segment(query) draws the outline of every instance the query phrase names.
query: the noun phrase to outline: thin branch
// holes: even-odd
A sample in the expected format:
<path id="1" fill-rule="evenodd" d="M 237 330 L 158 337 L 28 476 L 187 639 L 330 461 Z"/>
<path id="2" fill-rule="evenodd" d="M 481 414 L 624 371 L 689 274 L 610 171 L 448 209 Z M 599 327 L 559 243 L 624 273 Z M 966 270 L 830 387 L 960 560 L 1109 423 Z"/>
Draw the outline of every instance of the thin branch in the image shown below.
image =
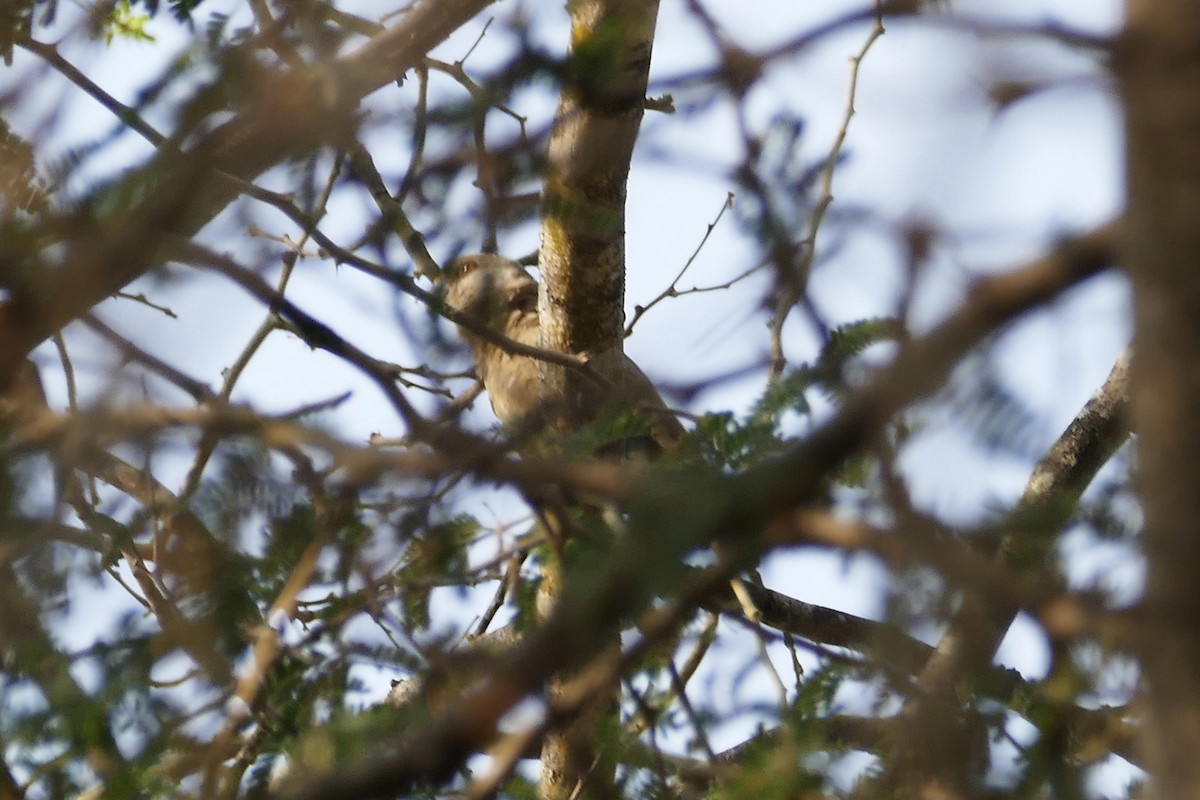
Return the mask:
<path id="1" fill-rule="evenodd" d="M 573 370 L 591 380 L 602 380 L 588 365 L 586 358 L 524 344 L 498 333 L 475 318 L 447 306 L 439 296 L 418 286 L 412 277 L 366 259 L 340 246 L 315 227 L 316 223 L 292 203 L 278 194 L 240 181 L 241 190 L 249 196 L 270 204 L 304 227 L 314 240 L 337 261 L 381 280 L 413 297 L 441 316 L 502 350 Z M 420 272 L 424 269 L 440 274 L 440 269 L 425 249 L 421 235 L 412 227 L 403 211 L 387 193 L 385 185 L 369 157 L 360 160 L 359 151 L 352 149 L 350 155 L 353 168 L 373 175 L 370 180 L 374 192 L 383 189 L 378 197 L 396 217 L 400 230 L 410 232 L 401 234 L 402 244 L 411 245 L 409 252 Z"/>
<path id="2" fill-rule="evenodd" d="M 326 351 L 356 366 L 380 388 L 414 435 L 426 440 L 435 434 L 429 424 L 397 389 L 382 367 L 382 363 L 339 336 L 331 328 L 300 309 L 257 275 L 228 258 L 187 240 L 175 240 L 174 247 L 182 259 L 214 270 L 229 278 L 270 308 L 283 316 L 291 322 L 309 345 Z"/>
<path id="3" fill-rule="evenodd" d="M 161 146 L 166 143 L 166 138 L 147 122 L 142 117 L 136 110 L 122 103 L 92 80 L 59 53 L 55 46 L 24 38 L 18 45 L 39 57 L 109 111 L 123 124 L 156 146 Z"/>
<path id="4" fill-rule="evenodd" d="M 1050 548 L 1054 537 L 1075 507 L 1078 498 L 1098 471 L 1125 441 L 1129 433 L 1126 411 L 1130 352 L 1126 350 L 1117 360 L 1107 379 L 1037 464 L 1014 513 L 1026 514 L 1034 510 L 1040 510 L 1040 535 L 1038 541 L 1030 541 L 1028 530 L 1010 534 L 999 552 L 1000 563 L 1011 563 L 1016 554 L 1028 559 L 1032 550 Z M 975 604 L 956 615 L 919 678 L 918 685 L 926 692 L 939 692 L 955 685 L 965 672 L 988 663 L 1015 616 L 1017 609 L 1008 604 L 992 602 L 984 614 Z"/>
<path id="5" fill-rule="evenodd" d="M 690 268 L 726 212 L 733 207 L 734 194 L 729 191 L 718 213 L 708 225 L 703 236 L 681 269 L 662 292 L 644 305 L 635 306 L 633 317 L 624 329 L 624 337 L 628 338 L 639 320 L 650 310 L 668 297 L 675 297 L 715 290 L 719 288 L 727 288 L 753 272 L 754 270 L 747 271 L 728 282 L 716 287 L 695 288 L 681 291 L 677 288 L 679 282 Z"/>
<path id="6" fill-rule="evenodd" d="M 223 384 L 219 395 L 221 400 L 227 402 L 230 398 L 237 382 L 251 361 L 266 341 L 271 332 L 280 328 L 278 319 L 273 311 L 268 313 L 235 360 L 234 364 L 224 372 Z M 198 444 L 192 464 L 179 495 L 187 502 L 199 488 L 203 473 L 214 451 L 215 443 L 211 438 L 205 438 Z M 282 257 L 283 268 L 276 282 L 275 291 L 280 298 L 285 294 L 297 260 L 311 234 L 309 229 L 302 232 L 300 241 Z M 342 157 L 337 157 L 310 217 L 314 228 L 325 212 L 329 198 L 341 173 Z"/>
<path id="7" fill-rule="evenodd" d="M 93 314 L 87 314 L 81 319 L 82 323 L 105 339 L 120 351 L 124 359 L 137 361 L 151 371 L 178 387 L 191 396 L 198 402 L 205 402 L 216 399 L 217 395 L 208 385 L 187 375 L 161 359 L 141 349 L 130 340 L 113 329 Z"/>
<path id="8" fill-rule="evenodd" d="M 779 290 L 783 296 L 776 298 L 774 313 L 769 324 L 771 357 L 768 370 L 769 380 L 773 381 L 781 375 L 786 365 L 782 336 L 783 327 L 797 301 L 804 296 L 816 254 L 816 244 L 821 225 L 833 200 L 833 178 L 854 116 L 860 68 L 871 47 L 886 32 L 883 23 L 883 4 L 877 3 L 877 10 L 872 27 L 858 52 L 850 60 L 850 71 L 846 100 L 841 121 L 819 173 L 819 191 L 809 215 L 806 234 L 799 247 L 799 262 L 795 268 L 795 274 L 779 282 Z"/>
<path id="9" fill-rule="evenodd" d="M 356 109 L 362 97 L 391 82 L 416 65 L 425 54 L 489 4 L 492 0 L 418 0 L 396 25 L 321 71 L 302 69 L 267 74 L 257 101 L 203 138 L 187 155 L 167 148 L 118 180 L 111 195 L 137 197 L 102 220 L 79 218 L 77 226 L 64 226 L 74 234 L 62 243 L 61 269 L 29 269 L 40 278 L 23 291 L 0 302 L 0 384 L 7 383 L 27 354 L 38 343 L 123 286 L 163 263 L 166 239 L 191 236 L 236 198 L 237 190 L 229 182 L 211 177 L 214 169 L 248 181 L 287 158 L 332 141 L 344 141 L 357 118 Z"/>
<path id="10" fill-rule="evenodd" d="M 418 94 L 413 122 L 412 154 L 405 173 L 394 196 L 396 204 L 401 207 L 414 186 L 424 158 L 428 121 L 428 68 L 423 65 L 415 69 L 418 82 Z"/>
<path id="11" fill-rule="evenodd" d="M 886 19 L 902 19 L 920 16 L 922 22 L 931 26 L 963 31 L 982 36 L 1044 38 L 1078 49 L 1110 52 L 1115 43 L 1112 37 L 1096 35 L 1053 21 L 1033 24 L 1000 22 L 959 14 L 920 14 L 922 3 L 911 0 L 889 0 L 885 2 L 875 2 L 831 19 L 771 48 L 752 54 L 745 54 L 746 58 L 763 66 L 775 61 L 794 57 L 840 32 L 873 21 L 880 16 Z M 654 92 L 689 87 L 720 78 L 710 69 L 661 77 L 649 85 Z"/>
<path id="12" fill-rule="evenodd" d="M 368 189 L 381 213 L 384 224 L 396 234 L 416 267 L 416 273 L 434 281 L 440 276 L 441 270 L 426 248 L 423 238 L 410 222 L 399 201 L 393 198 L 367 149 L 357 142 L 350 150 L 348 154 L 353 171 Z"/>

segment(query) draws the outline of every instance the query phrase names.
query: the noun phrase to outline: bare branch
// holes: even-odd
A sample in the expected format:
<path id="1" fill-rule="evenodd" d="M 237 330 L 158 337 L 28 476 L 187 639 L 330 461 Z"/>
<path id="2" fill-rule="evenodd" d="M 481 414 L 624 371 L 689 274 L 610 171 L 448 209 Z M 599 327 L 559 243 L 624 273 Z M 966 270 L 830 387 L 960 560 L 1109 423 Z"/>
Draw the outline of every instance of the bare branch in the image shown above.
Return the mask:
<path id="1" fill-rule="evenodd" d="M 409 9 L 401 22 L 329 67 L 295 69 L 273 75 L 263 83 L 261 101 L 206 136 L 187 153 L 167 148 L 109 190 L 114 197 L 141 198 L 115 210 L 109 219 L 74 218 L 65 228 L 73 233 L 63 244 L 61 267 L 36 269 L 40 283 L 0 303 L 0 384 L 6 383 L 26 354 L 38 343 L 112 293 L 164 261 L 163 236 L 193 235 L 238 195 L 236 185 L 220 178 L 219 171 L 248 182 L 285 158 L 310 151 L 321 144 L 344 140 L 351 132 L 358 102 L 366 95 L 394 80 L 419 63 L 426 53 L 489 4 L 492 0 L 423 0 Z"/>
<path id="2" fill-rule="evenodd" d="M 999 563 L 1014 566 L 1038 561 L 1032 554 L 1049 548 L 1089 482 L 1128 437 L 1126 414 L 1129 355 L 1127 350 L 1117 361 L 1107 379 L 1036 466 L 1014 515 L 1039 520 L 1036 528 L 1009 533 L 998 555 Z M 899 717 L 904 730 L 900 737 L 916 744 L 901 753 L 892 779 L 948 781 L 946 770 L 961 770 L 962 758 L 957 746 L 946 749 L 935 758 L 923 753 L 935 731 L 949 730 L 954 726 L 943 716 L 950 707 L 945 701 L 966 676 L 980 675 L 989 668 L 995 652 L 1019 609 L 1014 598 L 997 592 L 967 591 L 961 607 L 916 681 L 917 692 L 909 697 Z M 1052 592 L 1054 587 L 1042 585 L 1043 591 Z"/>

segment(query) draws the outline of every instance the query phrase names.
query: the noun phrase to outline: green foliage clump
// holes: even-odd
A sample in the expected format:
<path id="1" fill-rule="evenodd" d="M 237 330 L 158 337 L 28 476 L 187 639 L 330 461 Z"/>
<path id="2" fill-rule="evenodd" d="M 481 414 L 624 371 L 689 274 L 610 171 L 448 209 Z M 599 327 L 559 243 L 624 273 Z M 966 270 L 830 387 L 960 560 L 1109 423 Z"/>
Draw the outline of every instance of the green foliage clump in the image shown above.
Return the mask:
<path id="1" fill-rule="evenodd" d="M 147 14 L 140 14 L 133 11 L 129 0 L 120 0 L 113 9 L 104 30 L 104 39 L 106 44 L 111 44 L 114 39 L 124 39 L 132 41 L 153 42 L 156 38 L 146 29 L 151 17 Z"/>
<path id="2" fill-rule="evenodd" d="M 784 429 L 788 413 L 808 417 L 814 412 L 807 395 L 812 390 L 819 390 L 836 405 L 851 387 L 846 375 L 846 365 L 873 345 L 896 340 L 902 336 L 901 324 L 893 318 L 871 318 L 847 324 L 831 330 L 818 356 L 813 362 L 799 365 L 769 384 L 746 416 L 740 419 L 730 411 L 704 415 L 697 422 L 695 436 L 701 455 L 709 462 L 730 470 L 742 470 L 783 451 L 797 439 Z"/>

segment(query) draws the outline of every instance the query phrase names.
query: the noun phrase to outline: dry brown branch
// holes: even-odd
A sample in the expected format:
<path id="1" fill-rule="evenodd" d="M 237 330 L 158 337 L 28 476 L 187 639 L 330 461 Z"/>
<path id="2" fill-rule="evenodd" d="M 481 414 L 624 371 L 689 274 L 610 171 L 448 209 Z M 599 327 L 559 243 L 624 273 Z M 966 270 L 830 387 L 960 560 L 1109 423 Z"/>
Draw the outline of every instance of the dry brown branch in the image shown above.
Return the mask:
<path id="1" fill-rule="evenodd" d="M 678 272 L 665 289 L 644 305 L 638 304 L 634 310 L 634 316 L 625 327 L 623 334 L 626 338 L 631 335 L 636 324 L 646 313 L 666 299 L 728 288 L 737 282 L 753 273 L 754 269 L 745 271 L 729 281 L 718 285 L 679 290 L 677 285 L 693 264 L 726 212 L 733 207 L 734 195 L 731 191 L 726 197 L 719 211 L 707 226 L 704 234 L 697 245 Z"/>
<path id="2" fill-rule="evenodd" d="M 745 588 L 764 625 L 806 640 L 825 645 L 847 648 L 867 653 L 882 653 L 890 668 L 902 672 L 915 672 L 929 656 L 931 648 L 918 640 L 908 636 L 894 626 L 798 600 L 753 582 L 744 582 Z M 705 607 L 737 615 L 741 609 L 727 591 L 723 590 L 717 596 L 705 602 Z"/>
<path id="3" fill-rule="evenodd" d="M 1051 300 L 1062 291 L 1109 266 L 1116 252 L 1118 224 L 1110 223 L 1086 234 L 1061 240 L 1048 254 L 1021 268 L 979 281 L 957 311 L 928 335 L 907 345 L 863 390 L 855 393 L 831 421 L 775 462 L 736 480 L 741 501 L 769 517 L 816 501 L 820 480 L 851 454 L 868 444 L 900 408 L 936 389 L 956 362 L 980 341 L 1028 309 Z"/>
<path id="4" fill-rule="evenodd" d="M 487 745 L 501 716 L 528 693 L 540 689 L 547 676 L 583 663 L 595 654 L 606 653 L 566 698 L 567 707 L 588 693 L 582 689 L 614 681 L 629 653 L 613 660 L 606 633 L 640 613 L 655 595 L 676 597 L 654 622 L 643 621 L 642 632 L 672 630 L 687 609 L 689 614 L 743 562 L 758 552 L 752 542 L 768 519 L 811 497 L 821 476 L 873 434 L 901 405 L 923 395 L 974 343 L 1025 309 L 1048 300 L 1067 287 L 1107 265 L 1114 248 L 1114 225 L 1060 244 L 1053 253 L 1024 268 L 981 283 L 959 312 L 924 339 L 915 342 L 870 386 L 846 404 L 839 416 L 778 462 L 732 477 L 705 476 L 697 473 L 662 478 L 627 495 L 632 509 L 628 535 L 594 581 L 566 584 L 555 608 L 542 627 L 502 660 L 482 684 L 416 734 L 406 737 L 391 755 L 342 775 L 312 784 L 292 798 L 369 796 L 373 792 L 397 792 L 417 780 L 441 780 L 470 754 Z M 685 551 L 718 539 L 744 544 L 720 570 L 701 581 L 688 581 L 687 572 L 676 566 Z"/>
<path id="5" fill-rule="evenodd" d="M 899 740 L 917 743 L 900 754 L 893 777 L 902 775 L 904 781 L 934 781 L 941 785 L 956 785 L 966 760 L 958 747 L 937 745 L 931 738 L 934 731 L 953 730 L 954 724 L 943 716 L 949 712 L 959 717 L 958 705 L 946 701 L 967 676 L 978 676 L 988 670 L 997 647 L 1020 608 L 1014 594 L 968 588 L 962 606 L 916 680 L 917 692 L 910 696 L 900 715 Z M 1036 563 L 1030 554 L 1047 549 L 1073 510 L 1080 495 L 1098 471 L 1125 441 L 1128 431 L 1125 410 L 1128 387 L 1128 351 L 1118 359 L 1106 381 L 1037 464 L 1013 517 L 1037 518 L 1037 528 L 1009 533 L 997 559 L 1019 571 L 1021 564 Z M 1049 599 L 1058 588 L 1043 581 L 1037 588 Z M 939 757 L 922 761 L 935 752 Z"/>
<path id="6" fill-rule="evenodd" d="M 270 418 L 244 406 L 213 406 L 171 409 L 163 406 L 129 406 L 113 410 L 95 410 L 69 414 L 46 413 L 15 431 L 7 446 L 13 452 L 27 452 L 69 444 L 76 448 L 105 447 L 119 442 L 141 440 L 182 427 L 194 427 L 227 437 L 252 436 L 268 447 L 288 451 L 313 446 L 333 457 L 333 474 L 343 485 L 352 488 L 374 484 L 384 475 L 422 479 L 435 478 L 468 469 L 485 478 L 514 485 L 535 495 L 546 486 L 558 486 L 573 497 L 620 503 L 627 502 L 644 468 L 634 465 L 576 462 L 551 458 L 513 458 L 505 445 L 462 434 L 443 437 L 444 452 L 431 452 L 415 448 L 401 451 L 353 444 L 289 418 L 290 414 Z M 174 496 L 153 481 L 142 471 L 125 464 L 130 473 L 124 477 L 85 463 L 100 478 L 128 492 L 152 509 L 171 509 Z"/>
<path id="7" fill-rule="evenodd" d="M 820 169 L 818 193 L 808 217 L 805 235 L 799 246 L 795 273 L 781 276 L 778 287 L 779 295 L 774 299 L 775 307 L 769 326 L 771 355 L 768 373 L 771 380 L 780 378 L 787 363 L 783 348 L 782 332 L 786 321 L 797 302 L 805 297 L 810 274 L 816 258 L 817 239 L 826 214 L 834 200 L 833 185 L 836 168 L 840 160 L 854 115 L 861 67 L 872 46 L 885 33 L 882 4 L 859 51 L 851 58 L 846 100 L 840 124 Z"/>
<path id="8" fill-rule="evenodd" d="M 187 593 L 203 594 L 211 590 L 231 557 L 228 546 L 215 537 L 194 514 L 180 503 L 179 499 L 146 470 L 137 468 L 88 441 L 87 437 L 68 434 L 60 439 L 84 473 L 117 489 L 138 501 L 159 527 L 153 545 L 143 545 L 131 540 L 129 533 L 76 498 L 77 514 L 112 538 L 109 547 L 122 552 L 169 641 L 183 649 L 218 686 L 228 680 L 231 667 L 226 657 L 212 647 L 217 635 L 209 618 L 186 619 L 160 589 L 157 578 L 146 567 L 145 561 L 155 562 L 159 578 L 166 576 L 180 580 Z M 47 417 L 34 425 L 54 425 Z"/>
<path id="9" fill-rule="evenodd" d="M 61 267 L 46 266 L 37 272 L 42 282 L 0 303 L 0 384 L 7 383 L 23 358 L 38 343 L 112 293 L 163 262 L 162 236 L 191 236 L 238 195 L 238 185 L 222 178 L 220 172 L 248 182 L 285 158 L 310 151 L 321 144 L 342 141 L 350 134 L 358 102 L 366 95 L 395 80 L 419 63 L 426 53 L 488 5 L 492 0 L 422 0 L 409 9 L 402 21 L 327 68 L 301 68 L 265 77 L 260 93 L 262 100 L 208 135 L 186 153 L 167 148 L 120 182 L 127 192 L 140 185 L 142 200 L 115 211 L 112 219 L 95 221 L 84 218 L 65 220 L 70 236 L 63 244 Z M 122 187 L 110 190 L 119 197 Z"/>

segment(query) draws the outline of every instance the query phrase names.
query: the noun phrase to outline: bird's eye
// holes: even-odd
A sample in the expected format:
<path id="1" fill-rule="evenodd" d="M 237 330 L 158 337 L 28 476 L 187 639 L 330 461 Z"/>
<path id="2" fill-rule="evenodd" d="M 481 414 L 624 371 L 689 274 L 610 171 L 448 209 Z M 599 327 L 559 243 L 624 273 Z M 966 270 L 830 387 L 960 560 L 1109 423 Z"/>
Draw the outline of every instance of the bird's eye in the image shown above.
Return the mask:
<path id="1" fill-rule="evenodd" d="M 476 268 L 477 262 L 472 259 L 463 262 L 459 267 L 459 273 L 460 277 L 468 274 Z"/>

